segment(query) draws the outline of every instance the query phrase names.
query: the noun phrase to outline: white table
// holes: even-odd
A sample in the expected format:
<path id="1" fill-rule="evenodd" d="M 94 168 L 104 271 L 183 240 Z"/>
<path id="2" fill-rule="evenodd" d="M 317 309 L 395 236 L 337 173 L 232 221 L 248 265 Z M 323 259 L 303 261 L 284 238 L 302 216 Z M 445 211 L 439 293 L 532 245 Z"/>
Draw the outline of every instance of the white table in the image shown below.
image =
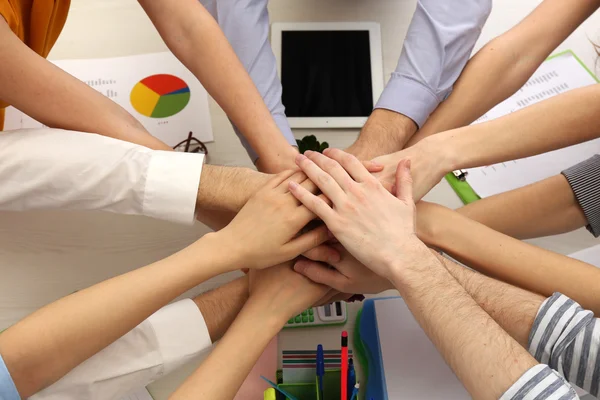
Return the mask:
<path id="1" fill-rule="evenodd" d="M 26 213 L 0 213 L 0 329 L 4 329 L 41 306 L 80 289 L 162 258 L 186 246 L 208 230 L 202 226 L 184 227 L 140 217 L 94 213 L 30 212 Z M 73 0 L 69 21 L 51 56 L 55 59 L 104 57 L 163 51 L 166 47 L 142 11 L 134 0 Z M 271 0 L 270 10 L 272 21 L 374 21 L 381 23 L 385 75 L 387 79 L 395 67 L 416 0 Z M 208 145 L 212 162 L 219 164 L 252 166 L 234 134 L 224 113 L 211 100 L 211 113 L 216 142 Z M 509 28 L 541 1 L 537 0 L 496 0 L 495 8 L 476 48 Z M 313 349 L 320 342 L 327 348 L 338 348 L 340 326 L 308 331 L 292 330 L 280 334 L 280 347 L 287 349 Z M 590 66 L 594 65 L 596 55 L 587 38 L 596 38 L 600 17 L 594 16 L 560 48 L 571 48 Z M 596 244 L 591 236 L 582 230 L 568 235 L 537 240 L 536 244 L 566 254 Z M 166 399 L 171 392 L 197 365 L 190 365 L 150 385 L 150 390 L 157 400 Z M 343 148 L 354 142 L 357 130 L 310 131 L 333 146 Z M 454 208 L 461 205 L 458 198 L 446 183 L 442 182 L 425 198 Z M 236 274 L 227 274 L 191 291 L 186 296 L 202 292 L 204 288 L 231 280 Z M 349 321 L 353 323 L 359 304 L 349 305 Z M 296 135 L 300 137 L 310 132 L 297 130 Z"/>

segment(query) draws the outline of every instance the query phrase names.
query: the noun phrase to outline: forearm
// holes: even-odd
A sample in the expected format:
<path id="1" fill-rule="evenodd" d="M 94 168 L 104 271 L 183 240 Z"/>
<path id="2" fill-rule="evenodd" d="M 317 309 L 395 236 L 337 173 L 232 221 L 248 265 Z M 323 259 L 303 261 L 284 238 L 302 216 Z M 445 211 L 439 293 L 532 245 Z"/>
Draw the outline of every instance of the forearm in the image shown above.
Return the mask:
<path id="1" fill-rule="evenodd" d="M 494 321 L 465 291 L 434 256 L 425 247 L 420 259 L 402 272 L 396 267 L 391 280 L 399 291 L 416 319 L 471 395 L 478 399 L 498 399 L 504 393 L 528 370 L 536 364 L 535 360 L 506 333 Z"/>
<path id="2" fill-rule="evenodd" d="M 63 298 L 35 312 L 0 335 L 0 352 L 5 360 L 22 397 L 27 397 L 56 381 L 72 369 L 128 332 L 156 311 L 179 295 L 211 277 L 234 268 L 229 256 L 219 253 L 215 237 L 211 234 L 204 237 L 196 244 L 168 258 L 145 267 L 111 279 Z M 144 290 L 133 290 L 131 288 L 142 285 Z"/>
<path id="3" fill-rule="evenodd" d="M 520 344 L 527 349 L 529 334 L 537 313 L 545 297 L 505 283 L 486 276 L 459 265 L 451 260 L 431 250 L 434 255 L 441 261 L 449 272 L 475 301 L 485 311 L 508 333 Z"/>
<path id="4" fill-rule="evenodd" d="M 509 237 L 480 224 L 441 206 L 436 206 L 428 211 L 427 221 L 421 225 L 423 216 L 418 215 L 419 235 L 423 241 L 442 250 L 466 265 L 490 276 L 545 296 L 550 296 L 553 292 L 558 291 L 581 303 L 585 308 L 595 311 L 600 311 L 600 303 L 596 295 L 600 289 L 600 270 L 590 265 Z"/>
<path id="5" fill-rule="evenodd" d="M 456 210 L 460 214 L 506 235 L 519 239 L 535 238 L 568 232 L 586 226 L 586 218 L 568 182 L 562 174 L 560 174 L 527 186 L 479 200 Z"/>
<path id="6" fill-rule="evenodd" d="M 261 324 L 256 324 L 256 315 L 263 315 L 264 306 L 250 300 L 246 304 L 225 335 L 208 357 L 201 365 L 182 385 L 170 398 L 174 400 L 179 399 L 202 398 L 217 400 L 228 400 L 233 398 L 246 377 L 270 341 L 279 331 L 286 322 L 282 319 L 269 314 Z"/>
<path id="7" fill-rule="evenodd" d="M 448 156 L 444 158 L 445 164 L 438 167 L 446 172 L 464 168 L 472 168 L 531 156 L 573 145 L 597 138 L 600 134 L 597 128 L 600 117 L 592 105 L 600 101 L 600 86 L 594 85 L 567 92 L 492 121 L 451 130 L 426 139 L 421 145 L 433 147 L 438 153 L 445 152 Z"/>
<path id="8" fill-rule="evenodd" d="M 244 276 L 214 290 L 202 294 L 193 299 L 203 316 L 209 332 L 212 343 L 220 340 L 229 328 L 244 305 L 248 297 L 248 277 Z"/>
<path id="9" fill-rule="evenodd" d="M 293 149 L 281 134 L 262 98 L 216 22 L 197 0 L 185 0 L 176 2 L 140 0 L 140 2 L 170 49 L 199 80 L 243 134 L 259 157 L 279 158 L 284 157 L 285 153 L 293 154 Z"/>
<path id="10" fill-rule="evenodd" d="M 519 24 L 483 47 L 468 63 L 453 89 L 452 93 L 435 111 L 411 141 L 411 145 L 430 135 L 470 124 L 489 110 L 516 92 L 529 78 L 554 49 L 562 42 L 586 19 L 597 9 L 600 3 L 596 1 L 579 0 L 568 4 L 558 0 L 546 0 Z"/>
<path id="11" fill-rule="evenodd" d="M 4 20 L 0 17 L 0 62 L 4 71 L 0 76 L 0 98 L 39 121 L 50 127 L 101 134 L 156 149 L 170 149 L 167 145 L 150 135 L 136 119 L 120 106 L 90 87 L 36 54 L 18 39 L 10 30 Z"/>
<path id="12" fill-rule="evenodd" d="M 382 109 L 376 109 L 372 113 L 367 122 L 361 131 L 358 138 L 354 144 L 349 147 L 346 151 L 354 155 L 361 160 L 370 160 L 376 157 L 401 150 L 412 135 L 416 132 L 417 128 L 416 124 L 408 117 L 402 114 L 393 111 Z"/>
<path id="13" fill-rule="evenodd" d="M 261 173 L 247 168 L 204 165 L 198 190 L 197 203 L 201 216 L 203 212 L 208 214 L 213 210 L 237 213 L 252 195 L 266 183 L 271 177 L 271 175 Z"/>

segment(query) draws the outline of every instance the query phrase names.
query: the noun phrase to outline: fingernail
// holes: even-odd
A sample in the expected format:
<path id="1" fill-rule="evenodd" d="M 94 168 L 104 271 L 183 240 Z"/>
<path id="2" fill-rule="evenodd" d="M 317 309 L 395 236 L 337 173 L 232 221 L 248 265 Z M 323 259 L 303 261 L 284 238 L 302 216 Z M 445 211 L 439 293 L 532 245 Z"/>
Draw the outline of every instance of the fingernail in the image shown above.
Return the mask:
<path id="1" fill-rule="evenodd" d="M 405 164 L 405 167 L 409 172 L 411 168 L 411 161 L 412 160 L 408 159 Z"/>
<path id="2" fill-rule="evenodd" d="M 297 261 L 294 266 L 294 270 L 299 273 L 303 273 L 301 272 L 305 269 L 306 263 L 305 261 Z"/>
<path id="3" fill-rule="evenodd" d="M 391 194 L 395 195 L 397 190 L 397 188 L 395 184 L 393 186 L 392 184 L 391 193 Z"/>
<path id="4" fill-rule="evenodd" d="M 314 152 L 310 150 L 306 150 L 304 153 L 304 155 L 308 157 L 309 156 L 314 153 Z"/>
<path id="5" fill-rule="evenodd" d="M 330 152 L 331 149 L 329 148 L 325 148 L 327 149 L 324 149 L 322 153 L 324 154 L 328 154 L 326 153 Z"/>
<path id="6" fill-rule="evenodd" d="M 296 157 L 296 162 L 299 163 L 302 161 L 306 159 L 306 158 L 307 157 L 302 154 L 298 154 Z"/>
<path id="7" fill-rule="evenodd" d="M 299 186 L 297 182 L 291 181 L 289 183 L 289 188 L 293 190 L 295 189 Z"/>
<path id="8" fill-rule="evenodd" d="M 384 165 L 376 161 L 370 161 L 372 166 L 375 167 L 384 167 Z"/>

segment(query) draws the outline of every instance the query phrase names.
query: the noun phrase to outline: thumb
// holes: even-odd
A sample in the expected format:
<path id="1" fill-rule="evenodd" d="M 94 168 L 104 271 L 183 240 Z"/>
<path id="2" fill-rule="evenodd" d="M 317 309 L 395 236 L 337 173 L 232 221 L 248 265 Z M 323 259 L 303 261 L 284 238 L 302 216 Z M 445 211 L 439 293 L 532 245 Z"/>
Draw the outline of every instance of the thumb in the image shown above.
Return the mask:
<path id="1" fill-rule="evenodd" d="M 397 167 L 396 176 L 396 181 L 395 185 L 396 189 L 396 197 L 401 200 L 408 204 L 414 203 L 413 196 L 413 182 L 410 170 L 411 161 L 409 159 L 400 161 Z"/>
<path id="2" fill-rule="evenodd" d="M 362 161 L 363 166 L 369 171 L 367 172 L 374 173 L 381 172 L 384 168 L 385 167 L 381 164 L 375 161 Z"/>
<path id="3" fill-rule="evenodd" d="M 346 278 L 339 272 L 335 269 L 330 268 L 323 264 L 307 260 L 298 260 L 293 267 L 295 271 L 305 276 L 314 282 L 328 286 L 339 291 L 344 291 L 341 289 Z"/>

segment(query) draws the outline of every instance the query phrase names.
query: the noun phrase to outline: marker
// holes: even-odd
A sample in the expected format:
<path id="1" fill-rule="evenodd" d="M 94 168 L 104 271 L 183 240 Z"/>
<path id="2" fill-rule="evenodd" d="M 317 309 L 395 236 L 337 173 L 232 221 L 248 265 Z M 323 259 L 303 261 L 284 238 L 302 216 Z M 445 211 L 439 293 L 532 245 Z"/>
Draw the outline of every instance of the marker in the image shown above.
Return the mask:
<path id="1" fill-rule="evenodd" d="M 347 331 L 343 331 L 341 337 L 341 393 L 340 400 L 348 400 L 348 389 L 347 385 L 348 373 L 348 335 Z"/>
<path id="2" fill-rule="evenodd" d="M 348 373 L 348 380 L 347 384 L 348 390 L 348 399 L 346 400 L 350 400 L 351 394 L 352 394 L 355 387 L 356 381 L 356 376 L 353 362 L 353 358 L 349 358 Z"/>
<path id="3" fill-rule="evenodd" d="M 271 381 L 267 378 L 261 375 L 260 377 L 270 385 L 276 390 L 280 393 L 284 395 L 287 399 L 292 400 L 298 400 L 297 398 L 278 387 L 278 385 Z"/>
<path id="4" fill-rule="evenodd" d="M 318 384 L 319 400 L 324 400 L 323 387 L 324 389 L 323 382 L 323 377 L 325 372 L 324 361 L 324 356 L 323 347 L 320 343 L 317 348 L 316 371 L 318 379 Z"/>

